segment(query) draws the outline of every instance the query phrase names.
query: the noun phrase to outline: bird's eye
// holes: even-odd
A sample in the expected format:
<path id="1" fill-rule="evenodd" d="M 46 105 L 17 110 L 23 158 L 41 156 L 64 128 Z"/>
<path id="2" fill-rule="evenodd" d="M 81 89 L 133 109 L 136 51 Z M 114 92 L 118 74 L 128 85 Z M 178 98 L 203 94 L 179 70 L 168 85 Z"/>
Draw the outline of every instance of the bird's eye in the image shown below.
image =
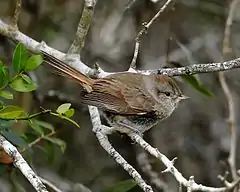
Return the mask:
<path id="1" fill-rule="evenodd" d="M 165 92 L 165 95 L 169 97 L 171 94 L 170 92 Z"/>
<path id="2" fill-rule="evenodd" d="M 159 96 L 162 92 L 159 90 L 157 90 L 157 95 Z"/>

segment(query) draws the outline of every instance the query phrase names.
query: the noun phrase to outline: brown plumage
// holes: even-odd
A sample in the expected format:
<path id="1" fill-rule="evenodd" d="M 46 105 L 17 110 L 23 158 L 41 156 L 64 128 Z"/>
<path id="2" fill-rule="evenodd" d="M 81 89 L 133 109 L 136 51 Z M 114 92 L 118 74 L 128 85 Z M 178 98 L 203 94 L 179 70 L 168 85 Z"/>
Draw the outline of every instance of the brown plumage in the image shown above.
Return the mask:
<path id="1" fill-rule="evenodd" d="M 132 123 L 131 127 L 137 124 L 133 122 L 133 118 L 140 116 L 143 117 L 154 118 L 154 122 L 150 121 L 150 124 L 143 124 L 140 126 L 145 126 L 144 131 L 145 130 L 154 125 L 157 121 L 168 117 L 176 107 L 178 102 L 184 97 L 174 80 L 168 76 L 160 75 L 142 75 L 144 74 L 126 72 L 118 73 L 102 78 L 93 79 L 70 67 L 65 63 L 46 53 L 42 52 L 44 56 L 44 61 L 53 67 L 62 75 L 75 81 L 83 87 L 80 95 L 80 99 L 83 103 L 97 107 L 108 114 L 107 117 L 111 125 L 129 127 L 126 123 Z M 117 115 L 122 122 L 123 123 L 117 122 L 117 125 L 115 121 Z M 150 114 L 156 114 L 154 115 L 149 115 Z"/>

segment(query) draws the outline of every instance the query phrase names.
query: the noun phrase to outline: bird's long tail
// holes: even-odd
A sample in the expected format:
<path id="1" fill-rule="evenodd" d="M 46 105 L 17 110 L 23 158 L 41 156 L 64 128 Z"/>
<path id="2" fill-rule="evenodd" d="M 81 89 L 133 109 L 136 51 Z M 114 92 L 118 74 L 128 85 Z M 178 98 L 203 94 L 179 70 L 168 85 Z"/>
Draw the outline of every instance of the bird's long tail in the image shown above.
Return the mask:
<path id="1" fill-rule="evenodd" d="M 66 77 L 75 81 L 81 85 L 87 92 L 91 92 L 92 90 L 92 86 L 95 80 L 74 69 L 62 61 L 43 51 L 42 50 L 43 58 L 44 62 L 46 63 L 55 69 L 56 69 L 57 74 Z"/>

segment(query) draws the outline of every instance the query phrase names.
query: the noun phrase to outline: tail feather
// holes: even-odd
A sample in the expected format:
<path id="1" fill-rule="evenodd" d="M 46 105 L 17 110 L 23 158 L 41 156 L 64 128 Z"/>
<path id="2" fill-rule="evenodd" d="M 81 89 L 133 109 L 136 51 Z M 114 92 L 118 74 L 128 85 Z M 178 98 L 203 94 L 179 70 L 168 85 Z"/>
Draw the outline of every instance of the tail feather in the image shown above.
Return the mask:
<path id="1" fill-rule="evenodd" d="M 42 51 L 44 62 L 56 69 L 57 73 L 63 76 L 76 81 L 78 83 L 84 88 L 85 88 L 87 92 L 91 92 L 93 83 L 94 80 L 90 78 L 78 71 L 67 65 L 67 64 L 56 58 L 43 51 Z"/>

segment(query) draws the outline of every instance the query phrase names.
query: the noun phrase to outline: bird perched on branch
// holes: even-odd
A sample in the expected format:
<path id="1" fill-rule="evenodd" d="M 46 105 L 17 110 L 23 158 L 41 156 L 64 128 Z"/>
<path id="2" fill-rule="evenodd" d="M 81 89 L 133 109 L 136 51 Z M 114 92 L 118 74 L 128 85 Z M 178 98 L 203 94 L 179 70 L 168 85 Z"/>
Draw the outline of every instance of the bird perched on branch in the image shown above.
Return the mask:
<path id="1" fill-rule="evenodd" d="M 75 81 L 82 87 L 79 97 L 82 103 L 89 105 L 95 106 L 102 111 L 105 118 L 107 119 L 108 123 L 118 131 L 123 133 L 127 133 L 134 131 L 141 134 L 155 125 L 160 121 L 170 116 L 177 106 L 180 101 L 189 97 L 183 95 L 173 78 L 163 75 L 154 74 L 146 75 L 138 73 L 125 72 L 112 74 L 103 78 L 91 78 L 76 70 L 69 66 L 65 63 L 45 52 L 42 52 L 45 62 L 57 70 L 59 74 Z"/>

